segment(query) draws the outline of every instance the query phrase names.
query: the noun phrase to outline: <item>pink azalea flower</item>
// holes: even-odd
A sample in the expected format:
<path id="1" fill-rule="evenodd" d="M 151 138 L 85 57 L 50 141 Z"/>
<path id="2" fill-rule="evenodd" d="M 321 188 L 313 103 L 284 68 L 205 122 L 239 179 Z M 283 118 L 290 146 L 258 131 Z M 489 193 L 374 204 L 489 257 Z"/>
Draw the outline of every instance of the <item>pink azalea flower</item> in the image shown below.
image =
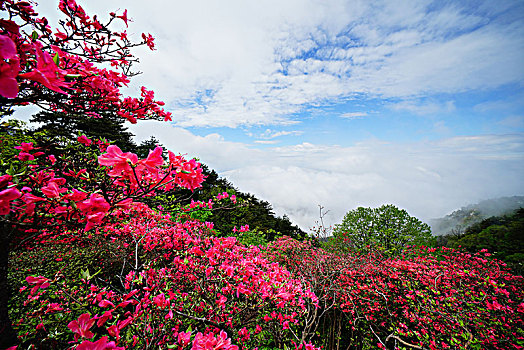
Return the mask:
<path id="1" fill-rule="evenodd" d="M 101 212 L 106 213 L 110 208 L 110 206 L 104 198 L 103 196 L 97 193 L 92 193 L 88 201 L 86 200 L 77 204 L 78 207 L 83 214 L 93 214 Z"/>
<path id="2" fill-rule="evenodd" d="M 153 299 L 154 304 L 158 307 L 162 309 L 163 309 L 167 306 L 169 306 L 169 300 L 166 300 L 164 293 L 161 294 L 156 296 Z"/>
<path id="3" fill-rule="evenodd" d="M 16 57 L 17 53 L 16 46 L 12 39 L 5 35 L 0 35 L 0 95 L 1 95 L 7 98 L 15 98 L 18 93 L 18 85 L 16 78 L 20 70 L 19 61 Z"/>
<path id="4" fill-rule="evenodd" d="M 99 307 L 106 308 L 106 307 L 110 307 L 114 308 L 114 304 L 111 302 L 107 300 L 103 300 L 99 302 Z"/>
<path id="5" fill-rule="evenodd" d="M 118 339 L 120 338 L 119 331 L 118 327 L 115 325 L 113 325 L 107 328 L 107 330 L 109 335 Z"/>
<path id="6" fill-rule="evenodd" d="M 73 193 L 67 194 L 64 198 L 75 201 L 82 201 L 86 199 L 88 194 L 84 192 L 80 191 L 76 189 L 73 189 Z"/>
<path id="7" fill-rule="evenodd" d="M 103 154 L 98 157 L 99 164 L 105 166 L 112 167 L 112 169 L 109 173 L 110 176 L 119 176 L 123 172 L 131 172 L 132 170 L 129 164 L 135 165 L 138 161 L 137 155 L 129 152 L 123 153 L 118 146 L 110 145 L 107 149 L 107 153 Z"/>
<path id="8" fill-rule="evenodd" d="M 85 338 L 91 338 L 95 335 L 89 330 L 95 323 L 95 318 L 91 318 L 89 314 L 84 313 L 76 320 L 72 321 L 68 324 L 68 328 L 76 335 L 74 335 L 75 341 L 80 337 Z"/>
<path id="9" fill-rule="evenodd" d="M 97 326 L 100 327 L 108 320 L 112 318 L 112 314 L 111 311 L 105 311 L 103 315 L 99 317 L 99 319 L 97 321 Z"/>
<path id="10" fill-rule="evenodd" d="M 29 161 L 34 160 L 34 156 L 28 153 L 24 152 L 20 152 L 17 157 L 20 161 Z"/>
<path id="11" fill-rule="evenodd" d="M 90 215 L 87 215 L 87 221 L 86 225 L 84 229 L 86 231 L 88 231 L 94 227 L 100 224 L 103 220 L 105 216 L 105 213 L 100 212 L 98 213 Z"/>
<path id="12" fill-rule="evenodd" d="M 154 149 L 154 150 L 149 152 L 147 159 L 140 161 L 143 164 L 147 167 L 152 168 L 158 167 L 163 165 L 164 161 L 164 160 L 162 156 L 163 151 L 162 147 L 158 146 Z"/>
<path id="13" fill-rule="evenodd" d="M 31 276 L 27 276 L 26 279 L 27 283 L 30 284 L 34 285 L 32 288 L 30 293 L 33 294 L 39 289 L 44 289 L 48 287 L 50 285 L 49 281 L 51 281 L 49 279 L 42 276 L 35 277 Z"/>
<path id="14" fill-rule="evenodd" d="M 217 338 L 215 337 L 213 333 L 209 333 L 205 335 L 198 333 L 195 338 L 193 342 L 192 350 L 238 350 L 238 346 L 231 344 L 231 339 L 229 339 L 224 331 L 221 331 Z"/>
<path id="15" fill-rule="evenodd" d="M 21 197 L 23 195 L 15 188 L 10 188 L 0 192 L 0 215 L 5 215 L 9 214 L 10 210 L 10 206 L 12 201 Z"/>
<path id="16" fill-rule="evenodd" d="M 155 50 L 154 38 L 153 37 L 151 34 L 148 34 L 142 33 L 142 37 L 146 44 L 151 50 Z"/>
<path id="17" fill-rule="evenodd" d="M 59 197 L 61 193 L 63 193 L 67 191 L 67 189 L 59 187 L 59 183 L 56 181 L 52 181 L 55 179 L 53 179 L 48 182 L 47 186 L 42 187 L 42 193 L 48 197 L 49 198 L 57 198 Z"/>
<path id="18" fill-rule="evenodd" d="M 115 204 L 115 208 L 116 207 L 124 209 L 129 209 L 134 203 L 132 199 L 131 198 L 127 198 L 127 199 L 121 201 Z"/>
<path id="19" fill-rule="evenodd" d="M 1 95 L 7 98 L 15 98 L 18 94 L 18 83 L 16 78 L 20 70 L 19 59 L 11 59 L 7 62 L 0 59 L 0 95 Z"/>
<path id="20" fill-rule="evenodd" d="M 31 142 L 27 143 L 23 142 L 19 145 L 21 146 L 16 146 L 13 148 L 20 150 L 24 152 L 29 152 L 29 151 L 34 149 L 33 143 Z"/>
<path id="21" fill-rule="evenodd" d="M 0 188 L 2 188 L 6 186 L 11 182 L 12 178 L 12 176 L 10 175 L 2 175 L 4 176 L 0 176 Z"/>
<path id="22" fill-rule="evenodd" d="M 91 145 L 92 141 L 92 140 L 88 138 L 84 135 L 82 135 L 78 137 L 77 140 L 79 142 L 86 146 L 87 146 Z"/>
<path id="23" fill-rule="evenodd" d="M 117 347 L 114 341 L 108 342 L 108 337 L 104 337 L 95 342 L 90 342 L 92 341 L 85 340 L 75 348 L 78 350 L 123 350 L 126 348 L 122 347 Z"/>
<path id="24" fill-rule="evenodd" d="M 25 214 L 27 215 L 31 215 L 35 212 L 34 211 L 36 204 L 35 205 L 36 202 L 45 200 L 44 198 L 40 197 L 38 197 L 30 193 L 25 193 L 22 197 L 23 202 L 26 204 Z"/>
<path id="25" fill-rule="evenodd" d="M 182 332 L 178 333 L 178 343 L 183 347 L 184 347 L 190 343 L 191 333 L 192 332 Z"/>
<path id="26" fill-rule="evenodd" d="M 20 78 L 26 79 L 41 83 L 43 85 L 52 90 L 60 93 L 67 94 L 62 88 L 65 87 L 69 87 L 69 83 L 65 82 L 65 77 L 66 73 L 57 66 L 48 52 L 43 52 L 40 47 L 36 47 L 37 67 L 32 71 L 19 75 Z"/>
<path id="27" fill-rule="evenodd" d="M 127 13 L 127 9 L 125 10 L 124 11 L 123 15 L 119 16 L 115 16 L 118 18 L 122 19 L 126 25 L 127 28 L 128 26 L 128 20 Z"/>
<path id="28" fill-rule="evenodd" d="M 17 51 L 16 46 L 12 39 L 5 35 L 0 35 L 0 59 L 9 59 L 13 58 L 17 55 Z"/>
<path id="29" fill-rule="evenodd" d="M 127 319 L 120 321 L 118 321 L 117 326 L 119 330 L 123 329 L 124 328 L 128 325 L 133 321 L 133 319 L 132 317 L 128 317 Z"/>
<path id="30" fill-rule="evenodd" d="M 104 198 L 104 197 L 97 193 L 93 193 L 88 200 L 81 202 L 77 203 L 77 206 L 82 213 L 87 216 L 87 223 L 84 231 L 88 231 L 92 228 L 101 223 L 106 213 L 110 210 L 110 205 Z"/>

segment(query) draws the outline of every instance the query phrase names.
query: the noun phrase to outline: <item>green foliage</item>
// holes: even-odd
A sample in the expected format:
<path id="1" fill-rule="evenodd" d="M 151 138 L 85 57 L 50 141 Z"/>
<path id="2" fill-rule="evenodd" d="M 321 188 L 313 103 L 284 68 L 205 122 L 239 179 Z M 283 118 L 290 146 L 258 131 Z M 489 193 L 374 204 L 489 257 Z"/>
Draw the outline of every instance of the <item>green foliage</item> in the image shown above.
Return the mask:
<path id="1" fill-rule="evenodd" d="M 257 230 L 251 230 L 253 231 L 249 231 L 241 233 L 238 237 L 238 241 L 242 244 L 248 246 L 254 245 L 255 246 L 266 246 L 268 243 L 265 233 Z"/>
<path id="2" fill-rule="evenodd" d="M 514 273 L 521 274 L 524 272 L 524 208 L 520 208 L 511 215 L 494 217 L 488 218 L 467 228 L 463 234 L 459 235 L 446 235 L 439 239 L 440 245 L 463 250 L 474 253 L 486 248 L 491 253 L 493 257 L 501 260 L 507 263 Z"/>
<path id="3" fill-rule="evenodd" d="M 193 192 L 178 188 L 172 191 L 152 197 L 140 199 L 151 207 L 162 207 L 165 212 L 177 213 L 181 207 L 189 204 L 192 200 L 199 201 L 206 201 L 221 193 L 226 192 L 237 197 L 239 205 L 232 207 L 217 207 L 210 211 L 201 211 L 192 213 L 190 218 L 213 222 L 217 234 L 221 236 L 230 236 L 235 227 L 247 225 L 264 233 L 265 236 L 270 242 L 278 237 L 278 233 L 300 239 L 306 236 L 305 232 L 292 223 L 287 216 L 279 217 L 275 215 L 270 203 L 261 200 L 250 194 L 240 192 L 228 181 L 220 176 L 213 170 L 203 165 L 204 173 L 207 177 L 202 187 Z M 48 144 L 60 139 L 75 140 L 79 134 L 83 134 L 90 138 L 100 138 L 118 146 L 125 152 L 134 152 L 140 159 L 148 156 L 150 150 L 158 146 L 163 147 L 165 156 L 165 149 L 158 139 L 153 136 L 137 145 L 132 140 L 133 134 L 128 131 L 124 124 L 124 119 L 107 112 L 100 112 L 98 117 L 76 116 L 72 114 L 45 112 L 41 112 L 32 117 L 31 121 L 41 123 L 37 131 L 46 134 Z"/>
<path id="4" fill-rule="evenodd" d="M 99 112 L 98 116 L 93 116 L 77 115 L 69 113 L 49 112 L 46 111 L 38 113 L 32 117 L 31 122 L 35 122 L 41 124 L 36 131 L 45 131 L 51 137 L 63 137 L 70 140 L 75 139 L 79 134 L 83 134 L 90 138 L 98 138 L 107 140 L 124 150 L 132 149 L 137 147 L 132 139 L 133 135 L 124 125 L 125 120 L 111 112 Z"/>
<path id="5" fill-rule="evenodd" d="M 44 132 L 35 133 L 31 129 L 27 127 L 26 123 L 16 120 L 10 120 L 0 123 L 0 172 L 3 174 L 13 174 L 15 173 L 25 166 L 25 162 L 20 162 L 16 157 L 19 152 L 15 147 L 20 145 L 23 142 L 34 142 L 38 139 L 44 138 L 48 135 Z"/>
<path id="6" fill-rule="evenodd" d="M 407 211 L 398 208 L 392 205 L 384 205 L 378 208 L 368 208 L 360 207 L 347 213 L 344 218 L 341 224 L 335 226 L 333 233 L 334 239 L 330 240 L 327 244 L 331 249 L 340 250 L 344 250 L 363 251 L 369 249 L 374 249 L 379 250 L 388 255 L 396 255 L 402 252 L 407 245 L 433 245 L 430 227 L 416 218 L 409 215 Z"/>
<path id="7" fill-rule="evenodd" d="M 166 148 L 161 145 L 159 140 L 157 139 L 153 136 L 150 137 L 150 138 L 143 141 L 137 146 L 126 148 L 126 151 L 131 151 L 136 154 L 140 158 L 146 158 L 149 154 L 150 151 L 154 149 L 158 146 L 161 146 L 163 149 L 163 157 L 167 157 L 167 152 Z"/>
<path id="8" fill-rule="evenodd" d="M 512 196 L 510 197 L 503 197 L 485 200 L 478 203 L 469 205 L 456 210 L 442 218 L 434 219 L 430 221 L 433 234 L 437 236 L 450 235 L 462 235 L 468 227 L 477 224 L 486 219 L 493 217 L 501 216 L 510 214 L 519 208 L 524 206 L 524 196 Z"/>
<path id="9" fill-rule="evenodd" d="M 67 312 L 46 312 L 55 303 L 60 303 L 61 293 L 60 289 L 67 285 L 67 289 L 73 296 L 77 293 L 87 291 L 90 283 L 120 284 L 119 277 L 126 260 L 133 253 L 132 248 L 126 247 L 117 239 L 110 240 L 99 234 L 91 235 L 80 232 L 67 231 L 60 233 L 45 233 L 33 239 L 30 245 L 24 244 L 15 244 L 10 256 L 10 266 L 8 280 L 12 291 L 21 291 L 21 293 L 13 293 L 9 301 L 9 316 L 16 323 L 19 334 L 26 334 L 21 348 L 28 348 L 26 344 L 30 344 L 38 341 L 41 349 L 65 349 L 70 338 L 70 330 L 66 327 L 72 316 Z M 27 288 L 26 276 L 46 276 L 52 279 L 56 278 L 64 282 L 51 284 L 48 291 L 50 297 L 45 303 L 36 298 L 27 302 L 27 297 L 22 291 Z M 45 336 L 45 331 L 48 327 L 54 329 L 52 336 Z M 32 312 L 40 316 L 34 321 L 27 318 Z M 42 323 L 44 328 L 34 331 L 38 323 Z M 80 305 L 75 305 L 72 309 L 79 309 Z"/>
<path id="10" fill-rule="evenodd" d="M 283 235 L 291 236 L 297 239 L 302 239 L 307 235 L 298 226 L 294 225 L 286 215 L 282 217 L 276 216 L 270 203 L 259 199 L 252 194 L 240 192 L 226 179 L 219 177 L 215 170 L 209 169 L 206 165 L 201 165 L 206 178 L 201 188 L 197 189 L 193 192 L 187 190 L 179 189 L 150 198 L 147 204 L 153 207 L 161 206 L 165 212 L 177 213 L 181 206 L 187 205 L 192 201 L 205 201 L 227 191 L 230 196 L 235 195 L 237 199 L 237 205 L 215 206 L 212 210 L 206 209 L 206 214 L 201 214 L 206 221 L 213 222 L 215 230 L 219 236 L 230 236 L 235 229 L 248 224 L 251 229 L 264 233 L 266 241 L 272 241 Z M 192 218 L 202 219 L 193 215 Z"/>

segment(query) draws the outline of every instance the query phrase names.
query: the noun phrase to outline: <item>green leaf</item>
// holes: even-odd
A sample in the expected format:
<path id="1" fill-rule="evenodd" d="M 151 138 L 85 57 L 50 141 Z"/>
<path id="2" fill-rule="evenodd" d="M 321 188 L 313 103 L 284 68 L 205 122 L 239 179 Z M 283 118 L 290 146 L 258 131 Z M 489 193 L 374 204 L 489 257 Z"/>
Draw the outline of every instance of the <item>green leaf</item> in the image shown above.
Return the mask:
<path id="1" fill-rule="evenodd" d="M 65 78 L 70 79 L 77 79 L 82 77 L 82 75 L 80 74 L 69 74 L 65 75 Z"/>
<path id="2" fill-rule="evenodd" d="M 79 275 L 80 279 L 90 280 L 92 276 L 90 274 L 88 268 L 84 269 L 86 270 L 81 270 Z"/>
<path id="3" fill-rule="evenodd" d="M 58 53 L 55 53 L 55 54 L 53 58 L 54 63 L 58 66 L 59 66 L 60 60 Z"/>
<path id="4" fill-rule="evenodd" d="M 32 38 L 33 40 L 37 40 L 38 38 L 39 37 L 37 32 L 35 31 L 33 31 L 32 34 Z"/>

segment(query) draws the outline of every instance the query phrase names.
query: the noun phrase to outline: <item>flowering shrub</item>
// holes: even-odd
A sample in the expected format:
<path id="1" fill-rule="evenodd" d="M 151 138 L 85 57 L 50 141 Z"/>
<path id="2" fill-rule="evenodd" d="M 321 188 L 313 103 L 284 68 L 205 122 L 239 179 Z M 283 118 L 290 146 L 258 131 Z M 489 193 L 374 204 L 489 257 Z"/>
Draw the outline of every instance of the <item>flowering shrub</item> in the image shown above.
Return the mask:
<path id="1" fill-rule="evenodd" d="M 56 231 L 69 227 L 73 229 L 84 226 L 84 230 L 88 231 L 101 224 L 106 217 L 117 208 L 128 208 L 134 205 L 134 201 L 143 197 L 153 195 L 158 191 L 168 190 L 176 186 L 194 189 L 202 184 L 203 176 L 199 163 L 193 160 L 187 161 L 182 157 L 169 152 L 169 160 L 164 160 L 161 155 L 161 148 L 154 149 L 145 159 L 140 159 L 134 154 L 124 153 L 117 147 L 98 140 L 90 140 L 84 137 L 79 137 L 78 144 L 64 145 L 56 155 L 46 153 L 44 148 L 40 148 L 32 142 L 24 142 L 13 148 L 15 161 L 8 162 L 7 174 L 0 176 L 0 221 L 3 233 L 2 255 L 6 258 L 2 261 L 5 270 L 10 243 L 21 244 L 32 241 L 42 228 L 52 228 Z M 7 313 L 6 288 L 2 288 L 3 302 Z M 6 285 L 6 274 L 1 279 L 2 284 Z M 5 134 L 3 141 L 10 137 Z M 7 319 L 7 314 L 3 314 L 3 319 Z M 6 320 L 1 325 L 9 324 Z M 3 152 L 4 157 L 10 153 Z"/>
<path id="2" fill-rule="evenodd" d="M 12 349 L 233 349 L 318 349 L 312 342 L 334 349 L 407 349 L 476 348 L 489 349 L 524 348 L 524 279 L 511 275 L 499 261 L 486 259 L 488 252 L 471 255 L 447 249 L 401 248 L 402 255 L 390 257 L 365 249 L 366 253 L 327 252 L 310 243 L 284 237 L 264 247 L 240 244 L 236 237 L 216 237 L 207 212 L 217 202 L 237 200 L 225 192 L 205 201 L 192 202 L 167 216 L 139 201 L 176 188 L 196 189 L 204 180 L 200 163 L 169 152 L 164 159 L 162 147 L 157 147 L 141 158 L 110 143 L 80 135 L 74 143 L 58 141 L 53 144 L 41 142 L 47 136 L 9 130 L 1 134 L 0 195 L 0 346 Z M 37 15 L 29 1 L 0 0 L 0 105 L 0 115 L 11 113 L 13 106 L 31 104 L 72 116 L 98 117 L 111 112 L 132 122 L 144 118 L 171 119 L 151 90 L 142 87 L 140 98 L 123 97 L 119 90 L 130 81 L 132 63 L 136 61 L 130 50 L 139 44 L 155 49 L 152 35 L 143 33 L 141 43 L 131 42 L 126 31 L 111 31 L 114 20 L 128 25 L 127 11 L 110 14 L 106 23 L 88 15 L 75 0 L 59 0 L 59 8 L 65 17 L 59 29 L 52 29 L 46 19 Z M 245 242 L 264 242 L 244 224 L 235 230 Z M 8 270 L 10 284 L 17 289 L 9 303 Z M 8 314 L 14 319 L 14 334 Z"/>
<path id="3" fill-rule="evenodd" d="M 67 278 L 61 271 L 50 277 L 30 276 L 20 289 L 24 306 L 19 310 L 17 326 L 25 344 L 36 342 L 61 349 L 72 341 L 80 346 L 95 341 L 112 341 L 118 346 L 137 348 L 164 348 L 176 345 L 180 348 L 191 345 L 196 349 L 212 349 L 204 344 L 216 342 L 227 348 L 235 343 L 245 348 L 300 343 L 294 334 L 305 314 L 305 304 L 316 302 L 316 297 L 279 265 L 260 258 L 260 248 L 241 246 L 234 237 L 218 238 L 209 235 L 211 224 L 195 221 L 175 222 L 168 216 L 156 213 L 144 205 L 135 205 L 133 209 L 116 211 L 114 215 L 126 220 L 108 224 L 97 229 L 96 235 L 112 243 L 111 248 L 123 252 L 119 259 L 122 265 L 118 276 L 112 276 L 114 259 L 102 257 L 96 276 L 84 271 L 82 280 Z M 52 245 L 64 237 L 47 234 L 38 238 Z M 41 271 L 31 271 L 36 276 Z"/>
<path id="4" fill-rule="evenodd" d="M 387 258 L 374 253 L 363 254 L 334 255 L 305 243 L 287 239 L 281 239 L 271 245 L 266 253 L 269 259 L 278 261 L 292 271 L 295 277 L 309 284 L 319 299 L 320 308 L 317 312 L 317 318 L 310 321 L 311 328 L 304 328 L 304 333 L 310 334 L 316 329 L 320 329 L 319 336 L 310 338 L 331 348 L 351 346 L 357 348 L 399 348 L 440 349 L 491 348 L 495 349 L 522 348 L 524 344 L 524 278 L 509 273 L 502 262 L 488 259 L 489 253 L 485 252 L 473 255 L 449 249 L 421 248 L 409 247 L 401 257 Z"/>
<path id="5" fill-rule="evenodd" d="M 96 16 L 90 17 L 75 0 L 59 0 L 59 8 L 64 18 L 59 29 L 53 29 L 45 17 L 39 17 L 29 2 L 13 0 L 1 0 L 0 5 L 4 18 L 0 22 L 0 97 L 4 113 L 12 107 L 36 102 L 41 107 L 49 110 L 91 116 L 98 116 L 97 111 L 111 111 L 134 123 L 137 119 L 152 118 L 171 120 L 171 114 L 162 110 L 163 102 L 154 100 L 154 93 L 142 86 L 140 98 L 123 97 L 119 89 L 129 84 L 129 77 L 133 75 L 131 65 L 138 60 L 131 53 L 132 48 L 143 44 L 154 50 L 153 37 L 149 34 L 142 34 L 142 41 L 137 43 L 132 42 L 126 31 L 119 32 L 110 29 L 114 21 L 122 21 L 128 26 L 127 9 L 122 14 L 110 13 L 108 21 L 104 22 Z M 120 71 L 105 68 L 107 65 Z"/>

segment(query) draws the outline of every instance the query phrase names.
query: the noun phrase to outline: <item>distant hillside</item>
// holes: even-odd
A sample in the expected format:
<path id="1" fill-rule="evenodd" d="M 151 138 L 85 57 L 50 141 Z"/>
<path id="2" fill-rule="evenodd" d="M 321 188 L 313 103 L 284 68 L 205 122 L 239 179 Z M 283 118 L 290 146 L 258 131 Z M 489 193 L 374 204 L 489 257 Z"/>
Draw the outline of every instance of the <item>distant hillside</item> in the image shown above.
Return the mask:
<path id="1" fill-rule="evenodd" d="M 484 200 L 476 204 L 472 204 L 457 210 L 442 218 L 430 220 L 430 224 L 433 234 L 438 236 L 450 234 L 458 235 L 463 233 L 467 227 L 480 222 L 485 219 L 494 216 L 501 216 L 512 212 L 517 209 L 524 207 L 524 196 L 514 196 L 510 197 L 504 197 L 493 199 Z"/>

